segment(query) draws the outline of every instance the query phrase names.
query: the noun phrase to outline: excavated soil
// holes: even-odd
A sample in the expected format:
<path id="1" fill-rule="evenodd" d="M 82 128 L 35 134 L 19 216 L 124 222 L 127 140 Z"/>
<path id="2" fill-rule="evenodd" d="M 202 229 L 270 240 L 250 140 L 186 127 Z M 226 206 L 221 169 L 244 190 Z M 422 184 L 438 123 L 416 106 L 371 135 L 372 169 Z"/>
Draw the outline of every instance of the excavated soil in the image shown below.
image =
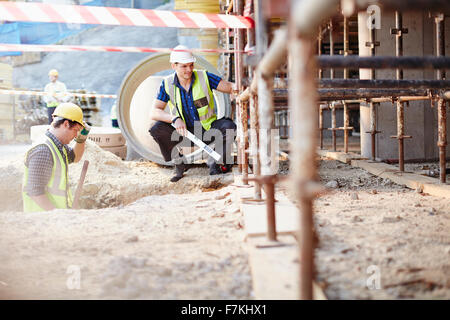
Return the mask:
<path id="1" fill-rule="evenodd" d="M 319 245 L 315 248 L 316 280 L 324 289 L 325 293 L 329 299 L 450 299 L 450 199 L 422 194 L 395 184 L 390 181 L 372 175 L 363 170 L 329 159 L 321 159 L 319 169 L 320 181 L 331 190 L 314 201 L 314 223 Z M 290 188 L 282 188 L 292 201 L 296 201 Z"/>
<path id="2" fill-rule="evenodd" d="M 95 209 L 67 210 L 27 214 L 20 213 L 20 188 L 22 156 L 3 157 L 0 163 L 0 176 L 6 184 L 1 191 L 0 231 L 0 298 L 48 299 L 253 299 L 251 275 L 249 270 L 242 216 L 232 195 L 233 174 L 217 177 L 210 177 L 205 166 L 192 167 L 178 183 L 167 182 L 174 170 L 145 162 L 125 162 L 89 143 L 83 160 L 90 160 L 82 201 L 83 207 Z M 411 190 L 334 160 L 320 159 L 320 181 L 331 190 L 315 200 L 314 222 L 319 244 L 315 250 L 316 279 L 329 299 L 450 299 L 450 201 Z M 78 181 L 82 162 L 70 166 L 72 182 Z M 295 202 L 291 189 L 282 186 L 278 187 Z M 280 173 L 287 173 L 289 169 L 286 161 L 281 163 Z"/>
<path id="3" fill-rule="evenodd" d="M 4 158 L 0 163 L 0 174 L 4 179 L 11 177 L 8 181 L 11 192 L 6 196 L 2 189 L 2 210 L 0 219 L 0 299 L 252 299 L 251 278 L 244 243 L 243 222 L 239 210 L 231 199 L 233 175 L 209 176 L 206 166 L 192 167 L 178 183 L 168 182 L 174 170 L 144 162 L 138 163 L 123 162 L 119 158 L 88 141 L 84 159 L 90 161 L 82 198 L 83 207 L 98 208 L 89 210 L 57 210 L 49 212 L 25 214 L 21 212 L 20 189 L 22 156 Z M 82 166 L 82 162 L 70 166 L 71 180 L 76 181 Z"/>

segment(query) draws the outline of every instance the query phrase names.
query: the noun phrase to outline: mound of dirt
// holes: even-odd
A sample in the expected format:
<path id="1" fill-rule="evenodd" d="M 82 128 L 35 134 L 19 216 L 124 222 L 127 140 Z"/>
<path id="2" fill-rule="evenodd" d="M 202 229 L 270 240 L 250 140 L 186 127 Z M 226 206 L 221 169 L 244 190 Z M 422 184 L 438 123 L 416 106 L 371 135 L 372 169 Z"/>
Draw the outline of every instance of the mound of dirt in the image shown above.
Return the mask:
<path id="1" fill-rule="evenodd" d="M 93 209 L 125 205 L 150 195 L 161 195 L 171 193 L 179 194 L 184 193 L 193 193 L 198 191 L 219 189 L 234 182 L 232 174 L 209 176 L 207 166 L 194 166 L 187 171 L 184 178 L 175 183 L 169 182 L 174 173 L 172 168 L 160 166 L 150 162 L 125 162 L 111 152 L 104 150 L 94 143 L 88 140 L 83 158 L 80 162 L 69 165 L 69 185 L 74 195 L 78 183 L 84 161 L 88 159 L 89 165 L 80 199 L 80 207 L 86 209 Z M 21 195 L 23 172 L 23 161 L 24 155 L 20 154 L 8 161 L 0 161 L 0 178 L 5 182 L 0 189 L 1 198 L 0 211 L 22 211 L 22 200 Z"/>

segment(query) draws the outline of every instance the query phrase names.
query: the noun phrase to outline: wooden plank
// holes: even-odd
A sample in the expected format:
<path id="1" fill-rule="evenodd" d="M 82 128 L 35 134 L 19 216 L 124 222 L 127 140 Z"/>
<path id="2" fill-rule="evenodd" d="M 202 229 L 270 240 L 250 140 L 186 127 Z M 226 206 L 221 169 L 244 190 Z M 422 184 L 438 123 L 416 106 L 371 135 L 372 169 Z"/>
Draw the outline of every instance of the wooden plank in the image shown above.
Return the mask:
<path id="1" fill-rule="evenodd" d="M 280 236 L 280 242 L 285 246 L 273 246 L 275 247 L 266 246 L 262 248 L 258 246 L 264 245 L 266 241 L 264 237 L 256 237 L 248 239 L 249 260 L 252 277 L 255 299 L 260 300 L 295 300 L 299 299 L 299 275 L 298 244 L 294 237 L 290 235 Z M 323 290 L 314 281 L 313 286 L 313 300 L 327 300 Z"/>
<path id="2" fill-rule="evenodd" d="M 348 153 L 341 152 L 337 152 L 326 150 L 319 150 L 321 149 L 317 150 L 317 154 L 320 156 L 329 158 L 348 164 L 350 164 L 352 160 L 353 160 L 368 159 L 363 157 L 358 154 L 350 152 Z"/>
<path id="3" fill-rule="evenodd" d="M 400 185 L 404 185 L 412 189 L 421 189 L 422 191 L 431 195 L 450 198 L 450 185 L 440 184 L 438 179 L 424 176 L 418 174 L 405 172 L 400 172 L 397 167 L 383 163 L 359 160 L 351 160 L 351 166 L 359 167 L 377 176 L 388 179 Z"/>

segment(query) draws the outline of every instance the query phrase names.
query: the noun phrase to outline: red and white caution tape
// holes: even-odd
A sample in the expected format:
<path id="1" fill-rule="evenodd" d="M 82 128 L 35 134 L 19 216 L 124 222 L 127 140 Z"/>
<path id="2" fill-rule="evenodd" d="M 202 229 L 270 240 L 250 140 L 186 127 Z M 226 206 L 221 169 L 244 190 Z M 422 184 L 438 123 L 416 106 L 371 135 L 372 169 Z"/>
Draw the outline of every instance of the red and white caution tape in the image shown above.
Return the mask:
<path id="1" fill-rule="evenodd" d="M 60 5 L 56 4 L 40 3 L 0 1 L 0 21 L 22 21 L 43 22 L 64 23 L 87 24 L 116 25 L 166 27 L 187 28 L 233 28 L 244 29 L 253 28 L 254 23 L 251 18 L 242 16 L 219 14 L 209 14 L 175 11 L 124 8 L 68 5 Z"/>
<path id="2" fill-rule="evenodd" d="M 88 51 L 105 52 L 130 52 L 139 53 L 162 52 L 169 53 L 173 51 L 187 51 L 195 53 L 198 52 L 225 53 L 233 53 L 237 52 L 242 53 L 249 53 L 251 52 L 221 49 L 208 49 L 204 48 L 185 50 L 173 50 L 169 48 L 159 48 L 139 47 L 117 46 L 91 46 L 57 45 L 41 45 L 19 44 L 6 44 L 0 43 L 0 52 L 10 52 L 14 51 L 31 52 L 65 52 L 69 51 L 82 52 Z"/>
<path id="3" fill-rule="evenodd" d="M 0 94 L 13 95 L 23 95 L 44 96 L 50 96 L 59 97 L 68 96 L 81 97 L 88 98 L 92 97 L 99 98 L 117 98 L 117 95 L 103 94 L 88 94 L 67 92 L 65 93 L 58 93 L 50 94 L 45 92 L 35 91 L 22 90 L 12 89 L 0 89 Z"/>

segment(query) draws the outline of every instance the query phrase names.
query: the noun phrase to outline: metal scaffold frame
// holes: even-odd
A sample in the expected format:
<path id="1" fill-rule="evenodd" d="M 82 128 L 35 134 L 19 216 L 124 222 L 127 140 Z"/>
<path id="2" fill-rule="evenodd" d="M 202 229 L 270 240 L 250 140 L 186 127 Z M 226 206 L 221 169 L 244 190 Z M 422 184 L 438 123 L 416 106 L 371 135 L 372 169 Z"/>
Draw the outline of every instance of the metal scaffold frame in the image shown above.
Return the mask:
<path id="1" fill-rule="evenodd" d="M 298 200 L 300 225 L 297 237 L 299 245 L 299 299 L 313 299 L 312 288 L 314 269 L 313 226 L 313 200 L 322 188 L 317 184 L 316 153 L 317 147 L 323 148 L 323 130 L 330 129 L 333 133 L 333 150 L 336 150 L 336 130 L 344 130 L 344 152 L 348 154 L 348 139 L 350 128 L 349 114 L 350 104 L 367 104 L 370 108 L 371 159 L 376 161 L 375 137 L 378 133 L 376 121 L 378 103 L 391 102 L 397 109 L 397 135 L 392 137 L 398 139 L 399 171 L 404 171 L 404 139 L 412 137 L 405 135 L 405 105 L 412 101 L 429 100 L 438 102 L 438 142 L 441 173 L 440 182 L 445 184 L 446 120 L 446 101 L 450 96 L 448 90 L 450 81 L 445 80 L 445 69 L 450 68 L 450 58 L 444 56 L 444 13 L 450 9 L 443 9 L 441 0 L 428 1 L 425 9 L 423 1 L 385 0 L 375 1 L 384 11 L 395 12 L 396 22 L 390 33 L 395 34 L 396 57 L 376 56 L 377 41 L 375 29 L 370 30 L 367 45 L 370 49 L 370 57 L 353 56 L 349 46 L 349 17 L 358 10 L 366 10 L 374 1 L 364 0 L 291 0 L 285 12 L 288 24 L 276 31 L 268 46 L 268 19 L 263 13 L 265 1 L 254 0 L 255 20 L 256 63 L 249 67 L 248 77 L 252 79 L 244 84 L 241 80 L 243 67 L 241 63 L 235 62 L 236 82 L 241 92 L 237 100 L 237 118 L 240 123 L 238 127 L 243 137 L 250 135 L 250 154 L 253 161 L 253 177 L 248 179 L 246 156 L 248 145 L 242 142 L 238 143 L 244 183 L 254 180 L 256 186 L 254 200 L 261 200 L 261 186 L 265 186 L 268 224 L 267 237 L 269 241 L 277 241 L 274 200 L 276 183 L 280 180 L 271 166 L 276 161 L 267 132 L 273 128 L 274 100 L 281 98 L 288 101 L 292 125 L 290 174 L 289 179 Z M 435 16 L 436 32 L 436 55 L 420 57 L 403 56 L 403 35 L 409 31 L 403 25 L 401 12 L 406 9 L 413 10 L 429 10 L 440 9 L 441 13 Z M 403 80 L 403 69 L 437 69 L 437 80 Z M 343 13 L 343 49 L 339 55 L 334 55 L 333 17 Z M 274 89 L 274 78 L 276 73 L 286 62 L 286 57 L 288 61 L 289 89 Z M 396 79 L 375 79 L 375 69 L 396 69 Z M 355 79 L 350 77 L 350 69 L 370 68 L 369 79 Z M 323 112 L 331 106 L 332 128 L 323 128 Z M 329 33 L 330 55 L 323 55 L 322 45 L 327 29 Z M 343 127 L 338 128 L 336 124 L 336 111 L 337 107 L 343 107 Z M 247 130 L 247 106 L 250 106 L 250 130 Z M 343 69 L 343 79 L 335 79 L 337 69 Z M 330 69 L 330 79 L 323 79 L 326 68 Z M 241 6 L 240 0 L 234 0 L 235 9 Z M 241 44 L 235 40 L 236 48 L 242 48 Z M 241 61 L 238 53 L 235 61 Z"/>

